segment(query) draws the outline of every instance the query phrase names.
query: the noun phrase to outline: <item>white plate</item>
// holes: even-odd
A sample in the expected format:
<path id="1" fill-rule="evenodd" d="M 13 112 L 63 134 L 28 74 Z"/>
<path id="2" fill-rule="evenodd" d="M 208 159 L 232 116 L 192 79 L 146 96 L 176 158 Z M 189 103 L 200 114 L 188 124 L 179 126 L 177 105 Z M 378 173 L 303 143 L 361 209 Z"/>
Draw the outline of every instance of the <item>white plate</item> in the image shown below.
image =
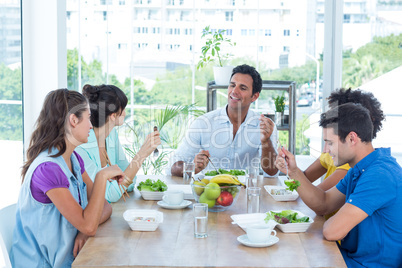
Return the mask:
<path id="1" fill-rule="evenodd" d="M 190 185 L 178 184 L 167 184 L 168 190 L 182 190 L 184 193 L 184 199 L 194 199 L 194 198 L 191 187 Z M 164 194 L 164 192 L 158 192 L 144 191 L 140 191 L 141 195 L 142 196 L 144 200 L 162 200 L 162 198 Z"/>
<path id="2" fill-rule="evenodd" d="M 296 200 L 299 196 L 299 194 L 295 191 L 289 193 L 287 192 L 286 194 L 282 195 L 276 195 L 271 193 L 272 188 L 273 189 L 275 190 L 279 190 L 283 189 L 284 190 L 288 187 L 282 186 L 277 186 L 269 185 L 265 185 L 264 187 L 265 189 L 274 200 L 279 201 L 292 201 Z"/>
<path id="3" fill-rule="evenodd" d="M 168 209 L 180 209 L 188 207 L 188 206 L 193 203 L 192 202 L 188 200 L 183 200 L 181 204 L 177 205 L 170 205 L 166 203 L 163 201 L 158 201 L 157 204 L 163 208 Z"/>
<path id="4" fill-rule="evenodd" d="M 242 214 L 232 215 L 231 217 L 234 222 L 231 224 L 237 224 L 246 232 L 247 225 L 255 224 L 267 224 L 276 227 L 280 230 L 285 233 L 302 232 L 306 232 L 307 230 L 314 221 L 310 216 L 309 222 L 303 223 L 296 223 L 280 224 L 273 220 L 269 220 L 267 223 L 263 220 L 266 218 L 266 213 L 252 213 L 250 214 Z M 298 217 L 303 217 L 307 215 L 295 210 L 291 210 L 298 213 Z M 280 210 L 272 210 L 275 212 L 280 212 Z"/>
<path id="5" fill-rule="evenodd" d="M 237 236 L 237 241 L 238 241 L 242 244 L 249 247 L 266 247 L 271 246 L 275 244 L 279 241 L 279 238 L 276 236 L 271 236 L 269 240 L 267 242 L 261 243 L 254 243 L 249 240 L 247 235 L 242 235 L 238 237 Z"/>

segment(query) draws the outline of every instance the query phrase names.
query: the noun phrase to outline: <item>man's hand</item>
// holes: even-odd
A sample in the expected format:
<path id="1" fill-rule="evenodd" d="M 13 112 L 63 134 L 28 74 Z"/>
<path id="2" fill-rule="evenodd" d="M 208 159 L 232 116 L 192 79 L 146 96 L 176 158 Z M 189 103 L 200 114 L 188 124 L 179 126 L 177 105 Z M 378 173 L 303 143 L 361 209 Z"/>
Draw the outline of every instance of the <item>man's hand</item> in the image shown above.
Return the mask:
<path id="1" fill-rule="evenodd" d="M 205 169 L 208 164 L 209 160 L 207 159 L 211 156 L 210 155 L 208 150 L 202 150 L 195 156 L 194 160 L 195 166 L 195 175 L 204 169 Z"/>
<path id="2" fill-rule="evenodd" d="M 275 162 L 275 166 L 282 172 L 286 175 L 288 173 L 290 177 L 298 168 L 295 160 L 295 156 L 283 147 L 279 149 L 278 150 L 278 154 Z"/>
<path id="3" fill-rule="evenodd" d="M 74 258 L 76 258 L 78 254 L 81 250 L 86 242 L 88 238 L 88 236 L 80 232 L 78 232 L 77 236 L 76 236 L 74 244 L 73 253 Z"/>
<path id="4" fill-rule="evenodd" d="M 271 136 L 274 130 L 275 126 L 275 124 L 270 118 L 266 117 L 262 114 L 261 113 L 260 120 L 260 134 L 261 144 L 263 145 L 268 143 Z"/>

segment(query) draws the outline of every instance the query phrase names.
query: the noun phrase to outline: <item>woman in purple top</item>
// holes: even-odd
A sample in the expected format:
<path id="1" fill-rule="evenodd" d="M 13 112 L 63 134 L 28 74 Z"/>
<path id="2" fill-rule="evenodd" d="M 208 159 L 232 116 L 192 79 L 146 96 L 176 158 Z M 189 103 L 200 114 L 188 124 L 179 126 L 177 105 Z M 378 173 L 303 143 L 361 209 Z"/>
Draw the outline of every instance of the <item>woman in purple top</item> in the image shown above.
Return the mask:
<path id="1" fill-rule="evenodd" d="M 50 92 L 47 96 L 33 132 L 27 154 L 27 160 L 24 164 L 22 171 L 22 184 L 17 205 L 16 220 L 10 257 L 13 267 L 70 267 L 73 261 L 85 243 L 88 237 L 95 235 L 98 226 L 109 218 L 112 212 L 111 206 L 105 199 L 106 181 L 115 180 L 120 184 L 123 180 L 123 171 L 116 165 L 101 170 L 92 181 L 86 172 L 81 157 L 73 151 L 79 145 L 88 141 L 89 132 L 92 128 L 89 105 L 87 99 L 79 92 L 61 89 Z"/>

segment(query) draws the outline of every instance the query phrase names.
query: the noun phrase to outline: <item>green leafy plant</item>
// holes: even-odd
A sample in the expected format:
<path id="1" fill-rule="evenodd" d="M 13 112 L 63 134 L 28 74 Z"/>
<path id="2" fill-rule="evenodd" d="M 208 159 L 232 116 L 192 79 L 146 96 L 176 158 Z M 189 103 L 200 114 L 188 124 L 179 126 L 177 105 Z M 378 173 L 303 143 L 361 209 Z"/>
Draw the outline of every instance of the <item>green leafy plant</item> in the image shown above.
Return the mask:
<path id="1" fill-rule="evenodd" d="M 206 38 L 205 44 L 201 50 L 202 54 L 199 61 L 197 65 L 197 69 L 203 68 L 210 63 L 214 63 L 218 66 L 223 67 L 224 62 L 233 55 L 229 53 L 223 53 L 221 50 L 221 46 L 224 44 L 231 46 L 235 46 L 237 44 L 230 39 L 223 37 L 223 34 L 226 30 L 219 29 L 215 31 L 211 30 L 209 25 L 203 29 L 201 38 Z"/>
<path id="2" fill-rule="evenodd" d="M 187 123 L 191 116 L 199 117 L 205 111 L 197 110 L 194 103 L 189 105 L 169 106 L 169 105 L 155 114 L 154 120 L 149 120 L 145 123 L 138 124 L 138 121 L 133 121 L 125 124 L 129 135 L 132 139 L 129 146 L 125 146 L 126 153 L 131 157 L 135 156 L 141 147 L 147 134 L 153 129 L 153 126 L 157 126 L 160 133 L 162 144 L 157 157 L 153 157 L 153 154 L 145 159 L 141 166 L 144 173 L 146 175 L 151 172 L 153 175 L 162 174 L 168 162 L 167 160 L 169 156 L 178 145 L 185 133 Z"/>
<path id="3" fill-rule="evenodd" d="M 277 96 L 273 98 L 275 105 L 276 112 L 284 112 L 285 108 L 285 98 L 283 93 L 282 96 Z"/>

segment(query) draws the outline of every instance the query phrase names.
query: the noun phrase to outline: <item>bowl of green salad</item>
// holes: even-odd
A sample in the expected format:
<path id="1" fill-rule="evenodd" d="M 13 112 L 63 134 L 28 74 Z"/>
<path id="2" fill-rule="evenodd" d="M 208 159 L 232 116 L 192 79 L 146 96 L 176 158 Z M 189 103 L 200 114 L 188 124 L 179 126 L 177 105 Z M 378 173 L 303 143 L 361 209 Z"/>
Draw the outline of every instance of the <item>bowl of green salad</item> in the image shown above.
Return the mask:
<path id="1" fill-rule="evenodd" d="M 228 174 L 236 176 L 239 180 L 240 182 L 244 182 L 246 177 L 246 171 L 242 169 L 231 169 L 233 170 L 227 169 L 223 169 L 219 168 L 218 170 L 209 170 L 205 171 L 204 176 L 205 174 L 204 178 L 209 179 L 219 174 Z"/>
<path id="2" fill-rule="evenodd" d="M 140 192 L 141 195 L 144 200 L 162 200 L 163 195 L 164 193 L 168 188 L 168 187 L 165 182 L 161 181 L 160 179 L 156 180 L 146 179 L 146 180 L 139 183 L 137 187 L 137 188 Z"/>

